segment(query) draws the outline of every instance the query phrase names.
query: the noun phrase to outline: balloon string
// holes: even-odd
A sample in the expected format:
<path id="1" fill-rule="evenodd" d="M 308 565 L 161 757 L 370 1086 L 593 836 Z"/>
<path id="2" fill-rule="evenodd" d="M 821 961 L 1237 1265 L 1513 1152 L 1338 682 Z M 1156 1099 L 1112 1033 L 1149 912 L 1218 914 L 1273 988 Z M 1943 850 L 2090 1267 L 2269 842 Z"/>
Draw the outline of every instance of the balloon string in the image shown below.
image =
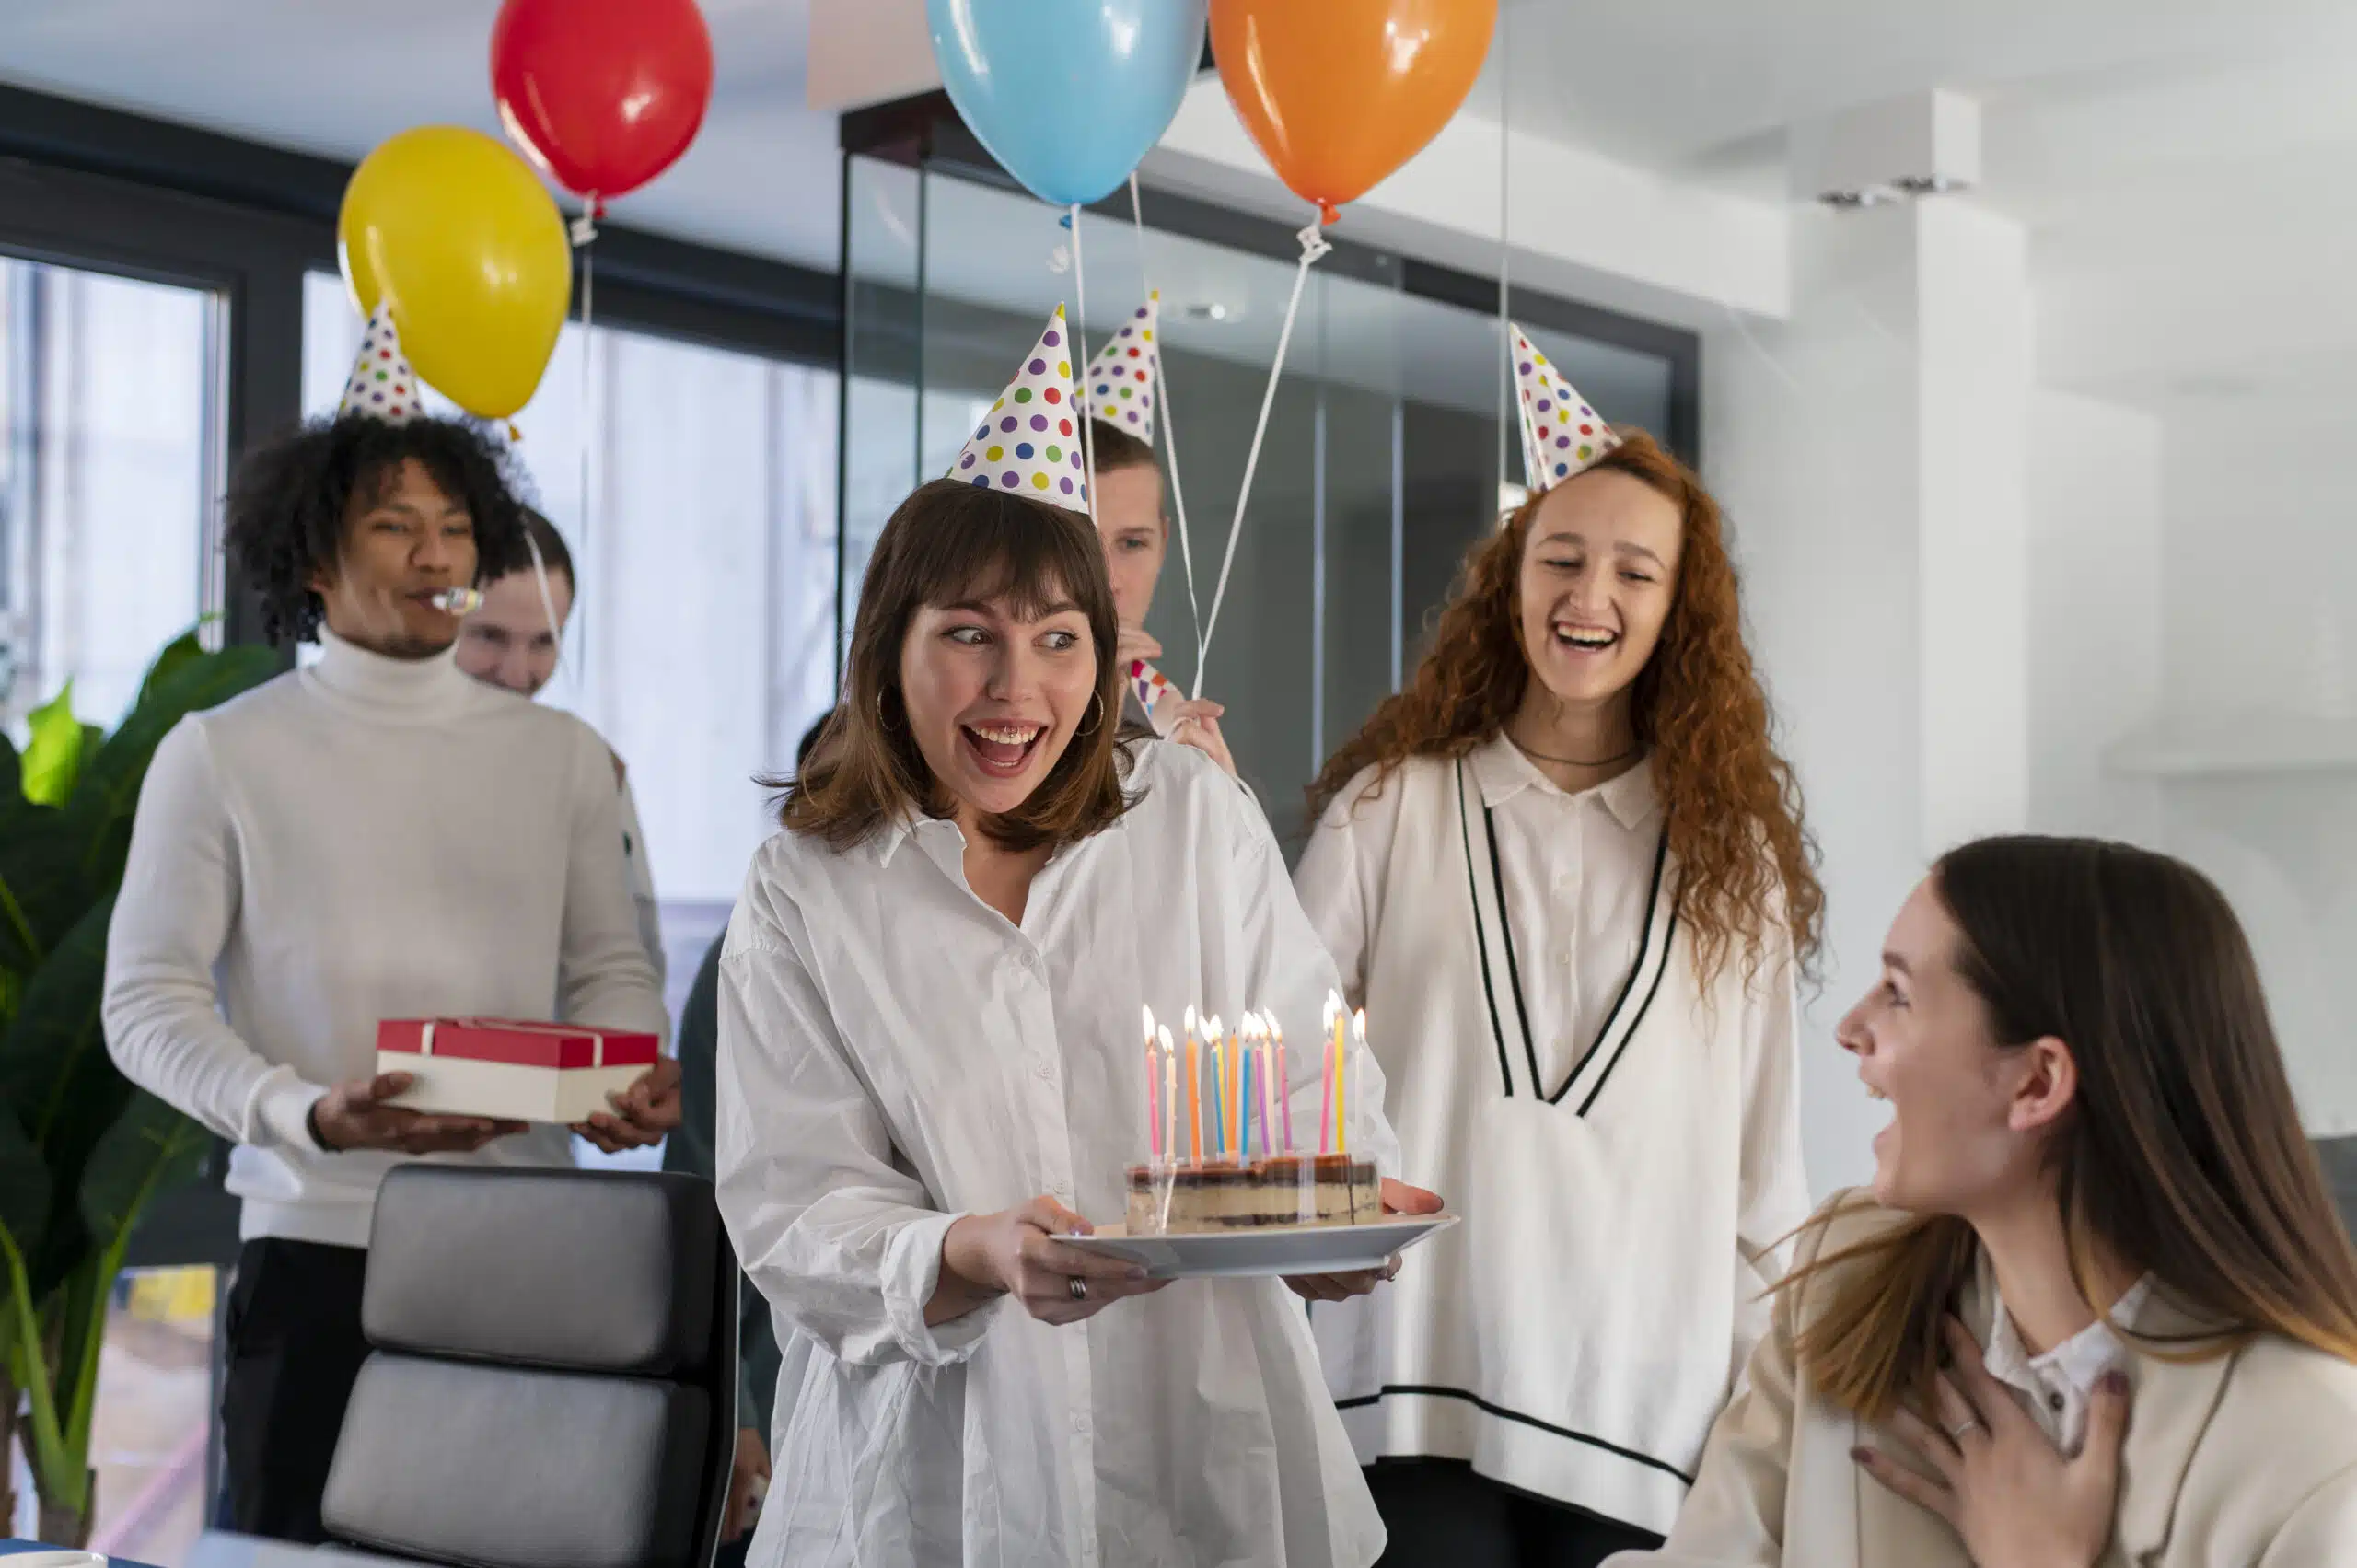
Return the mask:
<path id="1" fill-rule="evenodd" d="M 1189 529 L 1175 443 L 1175 431 L 1163 358 L 1167 347 L 1167 333 L 1150 358 L 1154 377 L 1154 392 L 1167 459 L 1172 499 L 1182 555 L 1182 567 L 1190 602 L 1190 626 L 1197 650 L 1196 670 L 1201 671 L 1204 648 L 1202 620 L 1192 565 Z M 1142 279 L 1151 299 L 1158 299 L 1158 291 L 1152 289 L 1145 267 L 1145 242 L 1137 178 L 1133 169 L 1128 180 L 1140 257 Z"/>
<path id="2" fill-rule="evenodd" d="M 592 517 L 593 451 L 596 429 L 594 415 L 594 241 L 597 237 L 596 220 L 604 214 L 603 203 L 594 192 L 587 197 L 584 212 L 572 225 L 572 238 L 580 253 L 583 285 L 580 323 L 582 376 L 580 398 L 581 443 L 579 458 L 579 561 L 592 562 Z M 563 642 L 555 617 L 537 545 L 533 551 L 543 605 L 553 635 L 558 636 L 557 656 L 560 668 L 566 664 Z M 576 695 L 585 691 L 587 676 L 584 660 L 576 657 L 570 662 Z M 588 598 L 575 584 L 575 605 L 584 616 L 585 633 L 590 615 Z"/>
<path id="3" fill-rule="evenodd" d="M 1319 223 L 1314 222 L 1296 234 L 1302 249 L 1273 362 L 1259 413 L 1207 624 L 1206 622 L 1193 695 L 1201 698 L 1209 646 L 1217 624 L 1274 398 L 1281 377 L 1309 267 L 1332 249 L 1322 238 Z"/>
<path id="4" fill-rule="evenodd" d="M 1070 325 L 1072 362 L 1081 374 L 1067 386 L 1084 386 L 1088 374 L 1085 333 L 1086 302 L 1085 267 L 1079 204 L 1071 204 L 1067 218 L 1072 233 L 1076 303 L 1076 316 Z M 1084 399 L 1075 399 L 1075 412 L 1079 418 L 1085 459 L 1085 482 L 1084 501 L 1092 524 L 1097 521 L 1092 418 Z"/>

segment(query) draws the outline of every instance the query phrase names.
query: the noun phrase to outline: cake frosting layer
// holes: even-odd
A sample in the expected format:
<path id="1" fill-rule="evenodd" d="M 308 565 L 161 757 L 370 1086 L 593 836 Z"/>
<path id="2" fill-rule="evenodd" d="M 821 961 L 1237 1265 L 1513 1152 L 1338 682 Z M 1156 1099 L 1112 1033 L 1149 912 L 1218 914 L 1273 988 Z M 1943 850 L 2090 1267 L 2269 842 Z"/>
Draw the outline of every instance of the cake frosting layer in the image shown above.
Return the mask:
<path id="1" fill-rule="evenodd" d="M 1127 1228 L 1132 1235 L 1173 1234 L 1270 1226 L 1364 1223 L 1380 1217 L 1378 1184 L 1374 1164 L 1340 1155 L 1271 1157 L 1246 1163 L 1210 1162 L 1172 1166 L 1137 1166 L 1128 1169 Z"/>

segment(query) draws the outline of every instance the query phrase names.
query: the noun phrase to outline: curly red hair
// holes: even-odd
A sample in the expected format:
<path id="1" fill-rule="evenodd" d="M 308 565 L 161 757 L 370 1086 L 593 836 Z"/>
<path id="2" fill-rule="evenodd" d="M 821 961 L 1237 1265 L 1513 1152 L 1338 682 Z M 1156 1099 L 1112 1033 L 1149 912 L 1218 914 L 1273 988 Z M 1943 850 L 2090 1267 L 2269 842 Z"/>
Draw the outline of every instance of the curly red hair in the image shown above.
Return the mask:
<path id="1" fill-rule="evenodd" d="M 1779 918 L 1785 923 L 1804 969 L 1811 968 L 1821 944 L 1823 900 L 1794 772 L 1772 744 L 1771 709 L 1742 636 L 1736 575 L 1725 548 L 1720 508 L 1695 474 L 1642 431 L 1622 431 L 1622 443 L 1590 469 L 1632 475 L 1677 505 L 1683 527 L 1675 595 L 1655 651 L 1634 684 L 1632 718 L 1639 741 L 1649 747 L 1670 851 L 1678 865 L 1678 914 L 1693 933 L 1697 966 L 1706 985 L 1737 946 L 1757 957 L 1759 939 Z M 1464 756 L 1500 733 L 1521 703 L 1531 672 L 1520 633 L 1519 580 L 1525 545 L 1543 495 L 1526 501 L 1504 528 L 1470 551 L 1454 594 L 1436 621 L 1430 649 L 1403 690 L 1386 700 L 1359 732 L 1329 760 L 1307 791 L 1311 819 L 1316 821 L 1364 768 L 1378 769 L 1373 794 L 1407 758 Z"/>

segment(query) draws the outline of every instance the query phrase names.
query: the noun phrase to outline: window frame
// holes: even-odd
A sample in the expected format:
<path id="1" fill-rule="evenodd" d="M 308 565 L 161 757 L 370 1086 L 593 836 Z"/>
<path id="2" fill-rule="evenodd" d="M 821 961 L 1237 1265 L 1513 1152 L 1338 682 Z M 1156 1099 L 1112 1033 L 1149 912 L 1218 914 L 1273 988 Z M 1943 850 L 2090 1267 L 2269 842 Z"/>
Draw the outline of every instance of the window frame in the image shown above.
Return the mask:
<path id="1" fill-rule="evenodd" d="M 17 87 L 0 86 L 0 254 L 212 291 L 222 313 L 218 361 L 223 462 L 253 441 L 302 418 L 303 285 L 308 272 L 337 269 L 336 215 L 354 165 Z M 840 300 L 834 275 L 806 266 L 669 238 L 621 225 L 601 225 L 595 245 L 595 320 L 690 343 L 841 371 Z M 238 1203 L 222 1189 L 227 1144 L 216 1141 L 203 1179 L 158 1198 L 132 1240 L 127 1265 L 232 1264 L 238 1249 Z M 238 644 L 262 642 L 259 609 L 250 593 L 223 583 L 224 636 Z"/>

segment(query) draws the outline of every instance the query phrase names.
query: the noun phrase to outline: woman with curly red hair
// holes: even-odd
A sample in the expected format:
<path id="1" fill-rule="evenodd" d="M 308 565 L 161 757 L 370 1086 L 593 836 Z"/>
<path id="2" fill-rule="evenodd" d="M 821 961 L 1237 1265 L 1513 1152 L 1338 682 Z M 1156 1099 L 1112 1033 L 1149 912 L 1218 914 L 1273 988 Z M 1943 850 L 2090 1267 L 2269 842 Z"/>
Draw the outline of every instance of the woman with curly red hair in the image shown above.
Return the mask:
<path id="1" fill-rule="evenodd" d="M 1585 1564 L 1666 1532 L 1689 1485 L 1704 1439 L 1770 1318 L 1765 1293 L 1782 1272 L 1781 1243 L 1808 1214 L 1795 1112 L 1795 971 L 1816 951 L 1822 905 L 1792 770 L 1772 748 L 1769 708 L 1742 637 L 1737 589 L 1717 505 L 1694 474 L 1643 433 L 1607 428 L 1517 331 L 1527 464 L 1536 494 L 1473 552 L 1417 672 L 1327 764 L 1308 792 L 1315 830 L 1295 877 L 1303 902 L 1367 1016 L 1407 1165 L 1463 1199 L 1464 1225 L 1431 1242 L 1385 1299 L 1318 1308 L 1314 1328 L 1391 1537 L 1387 1563 Z"/>

